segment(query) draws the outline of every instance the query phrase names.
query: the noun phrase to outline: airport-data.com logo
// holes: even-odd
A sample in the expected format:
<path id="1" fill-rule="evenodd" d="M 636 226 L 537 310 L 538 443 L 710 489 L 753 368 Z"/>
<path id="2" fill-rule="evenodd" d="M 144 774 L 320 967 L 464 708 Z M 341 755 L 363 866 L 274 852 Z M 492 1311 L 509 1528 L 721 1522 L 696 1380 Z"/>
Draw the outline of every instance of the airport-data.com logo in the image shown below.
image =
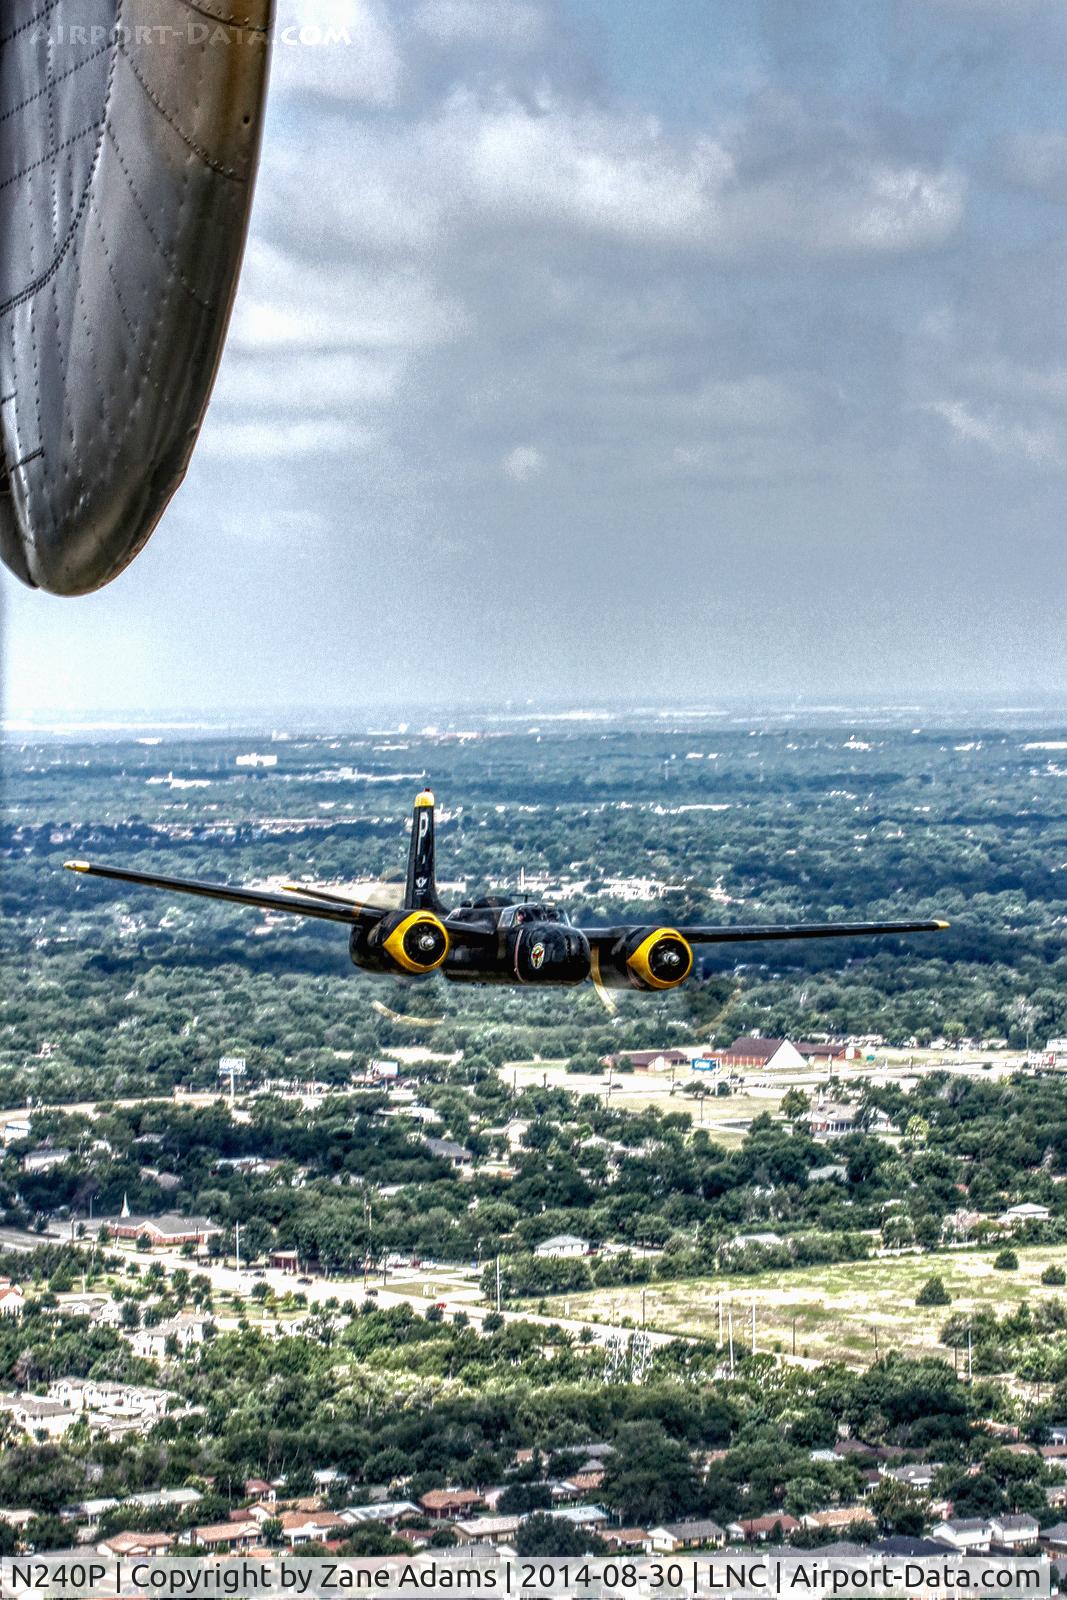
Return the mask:
<path id="1" fill-rule="evenodd" d="M 38 24 L 31 34 L 31 41 L 57 47 L 101 50 L 108 46 L 141 48 L 178 45 L 195 47 L 206 46 L 230 48 L 243 45 L 262 46 L 268 42 L 278 46 L 317 48 L 351 47 L 353 40 L 348 28 L 314 23 L 286 24 L 267 30 L 220 22 L 210 23 L 190 20 L 181 24 L 92 25 L 58 23 L 54 25 Z"/>

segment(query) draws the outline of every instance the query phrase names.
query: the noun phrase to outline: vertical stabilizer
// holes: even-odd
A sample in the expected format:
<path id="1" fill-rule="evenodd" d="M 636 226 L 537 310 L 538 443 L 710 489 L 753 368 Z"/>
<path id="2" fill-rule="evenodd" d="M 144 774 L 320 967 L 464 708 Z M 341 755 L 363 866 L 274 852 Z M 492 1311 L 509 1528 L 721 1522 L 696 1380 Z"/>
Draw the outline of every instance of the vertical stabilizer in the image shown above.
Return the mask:
<path id="1" fill-rule="evenodd" d="M 405 907 L 411 909 L 430 910 L 440 914 L 444 910 L 437 895 L 435 872 L 434 797 L 430 790 L 424 790 L 415 798 L 409 853 L 405 901 Z"/>

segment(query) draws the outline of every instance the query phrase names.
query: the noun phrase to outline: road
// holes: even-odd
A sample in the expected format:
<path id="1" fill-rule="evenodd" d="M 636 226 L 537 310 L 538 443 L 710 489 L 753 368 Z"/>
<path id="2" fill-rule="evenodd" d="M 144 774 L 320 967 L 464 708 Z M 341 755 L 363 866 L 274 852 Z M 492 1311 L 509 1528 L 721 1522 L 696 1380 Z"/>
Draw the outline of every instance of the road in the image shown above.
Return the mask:
<path id="1" fill-rule="evenodd" d="M 332 1299 L 362 1303 L 370 1294 L 378 1308 L 407 1306 L 420 1316 L 438 1304 L 446 1315 L 464 1312 L 478 1331 L 493 1308 L 481 1300 L 479 1284 L 460 1269 L 444 1269 L 423 1273 L 419 1292 L 391 1289 L 374 1277 L 365 1285 L 362 1276 L 352 1279 L 312 1277 L 310 1282 L 299 1281 L 294 1275 L 273 1268 L 252 1273 L 221 1262 L 196 1262 L 167 1250 L 141 1251 L 116 1242 L 107 1247 L 128 1262 L 137 1264 L 142 1271 L 154 1264 L 162 1267 L 167 1276 L 180 1269 L 207 1276 L 215 1293 L 249 1297 L 254 1284 L 265 1283 L 280 1299 L 292 1290 L 304 1293 L 311 1308 Z M 545 1316 L 530 1312 L 502 1310 L 504 1322 L 522 1322 L 545 1328 L 560 1328 L 578 1337 L 587 1330 L 598 1345 L 605 1346 L 616 1330 L 606 1322 Z M 53 1226 L 45 1236 L 12 1229 L 0 1230 L 0 1247 L 27 1250 L 44 1243 L 60 1242 L 82 1249 L 91 1247 L 93 1240 L 71 1240 L 69 1226 Z M 683 1336 L 646 1328 L 652 1347 L 666 1346 Z M 610 1314 L 610 1299 L 605 1296 L 605 1314 Z M 412 1269 L 404 1269 L 405 1278 L 411 1278 Z M 228 1318 L 222 1316 L 219 1325 L 226 1326 Z"/>

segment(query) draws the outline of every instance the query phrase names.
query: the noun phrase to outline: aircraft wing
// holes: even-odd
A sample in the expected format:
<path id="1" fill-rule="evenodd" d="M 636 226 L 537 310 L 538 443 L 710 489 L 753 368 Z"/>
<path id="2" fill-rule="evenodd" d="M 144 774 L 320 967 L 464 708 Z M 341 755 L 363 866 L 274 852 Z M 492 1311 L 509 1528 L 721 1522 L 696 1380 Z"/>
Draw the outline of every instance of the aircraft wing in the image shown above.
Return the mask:
<path id="1" fill-rule="evenodd" d="M 689 944 L 706 944 L 816 939 L 820 938 L 902 934 L 939 931 L 950 925 L 944 920 L 908 921 L 773 924 L 733 925 L 671 925 Z M 602 947 L 612 945 L 640 931 L 642 925 L 612 928 L 585 928 L 581 930 L 591 944 Z"/>
<path id="2" fill-rule="evenodd" d="M 268 910 L 344 923 L 372 926 L 386 913 L 384 909 L 371 907 L 310 891 L 305 899 L 290 893 L 268 891 L 144 873 L 124 868 L 98 865 L 84 861 L 70 861 L 63 864 L 70 871 L 173 892 L 226 901 Z"/>
<path id="3" fill-rule="evenodd" d="M 25 583 L 62 596 L 89 593 L 113 579 L 142 549 L 185 473 L 211 391 L 233 300 L 251 204 L 266 86 L 274 0 L 0 0 L 0 558 Z"/>

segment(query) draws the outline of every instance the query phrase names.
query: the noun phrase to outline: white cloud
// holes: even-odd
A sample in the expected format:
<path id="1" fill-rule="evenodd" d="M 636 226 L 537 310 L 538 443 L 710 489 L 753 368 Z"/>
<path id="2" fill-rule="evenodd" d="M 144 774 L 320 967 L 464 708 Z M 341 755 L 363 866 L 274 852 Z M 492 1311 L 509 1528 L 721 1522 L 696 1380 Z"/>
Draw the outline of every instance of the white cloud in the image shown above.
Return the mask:
<path id="1" fill-rule="evenodd" d="M 415 13 L 415 25 L 421 32 L 440 44 L 455 45 L 487 42 L 507 48 L 529 49 L 542 42 L 548 29 L 545 14 L 539 6 L 520 0 L 422 0 Z"/>
<path id="2" fill-rule="evenodd" d="M 461 86 L 416 118 L 340 124 L 328 139 L 318 135 L 290 143 L 268 161 L 258 211 L 273 235 L 297 228 L 327 252 L 344 246 L 435 259 L 451 240 L 508 241 L 508 229 L 538 230 L 547 245 L 574 245 L 597 237 L 649 248 L 685 249 L 721 259 L 797 252 L 814 258 L 901 254 L 943 246 L 957 231 L 964 215 L 967 185 L 956 169 L 897 160 L 834 127 L 804 129 L 810 148 L 798 147 L 792 125 L 770 128 L 771 155 L 751 156 L 752 124 L 745 122 L 718 135 L 674 136 L 656 118 L 565 99 L 543 85 L 537 97 L 516 98 L 501 87 L 485 94 Z"/>
<path id="3" fill-rule="evenodd" d="M 394 353 L 348 351 L 341 353 L 314 353 L 286 352 L 266 358 L 235 351 L 227 356 L 214 397 L 214 405 L 242 411 L 276 411 L 281 405 L 304 412 L 343 408 L 374 407 L 394 397 L 405 372 L 405 361 Z"/>
<path id="4" fill-rule="evenodd" d="M 505 474 L 514 481 L 521 483 L 527 482 L 539 475 L 544 470 L 545 462 L 542 452 L 533 445 L 520 445 L 512 449 L 503 459 L 502 468 Z"/>
<path id="5" fill-rule="evenodd" d="M 286 417 L 251 421 L 226 419 L 220 410 L 212 409 L 205 424 L 198 449 L 206 456 L 266 460 L 318 455 L 354 455 L 366 453 L 376 441 L 372 432 L 335 419 L 294 420 Z"/>
<path id="6" fill-rule="evenodd" d="M 1031 424 L 990 411 L 981 415 L 965 402 L 958 400 L 942 400 L 929 403 L 924 409 L 941 418 L 961 443 L 978 445 L 996 456 L 1013 457 L 1040 466 L 1062 466 L 1065 461 L 1062 435 L 1049 424 Z"/>
<path id="7" fill-rule="evenodd" d="M 637 243 L 685 246 L 727 256 L 771 249 L 799 249 L 816 257 L 836 253 L 895 253 L 941 245 L 955 232 L 963 216 L 965 189 L 960 174 L 853 153 L 835 161 L 797 167 L 783 150 L 780 170 L 750 181 L 730 143 L 704 135 L 685 141 L 670 137 L 656 119 L 573 107 L 546 98 L 538 108 L 505 100 L 487 105 L 468 93 L 456 93 L 430 130 L 422 130 L 417 165 L 432 180 L 435 194 L 449 194 L 453 217 L 462 212 L 504 225 L 509 219 L 603 235 Z"/>
<path id="8" fill-rule="evenodd" d="M 357 266 L 334 265 L 325 270 L 310 271 L 302 258 L 257 238 L 249 246 L 229 339 L 236 351 L 272 350 L 417 349 L 452 338 L 462 327 L 463 315 L 457 304 L 442 297 L 427 274 L 415 268 L 402 267 L 376 272 Z"/>
<path id="9" fill-rule="evenodd" d="M 274 39 L 271 97 L 303 93 L 373 106 L 389 106 L 395 102 L 402 76 L 402 60 L 386 15 L 373 0 L 278 0 Z"/>

